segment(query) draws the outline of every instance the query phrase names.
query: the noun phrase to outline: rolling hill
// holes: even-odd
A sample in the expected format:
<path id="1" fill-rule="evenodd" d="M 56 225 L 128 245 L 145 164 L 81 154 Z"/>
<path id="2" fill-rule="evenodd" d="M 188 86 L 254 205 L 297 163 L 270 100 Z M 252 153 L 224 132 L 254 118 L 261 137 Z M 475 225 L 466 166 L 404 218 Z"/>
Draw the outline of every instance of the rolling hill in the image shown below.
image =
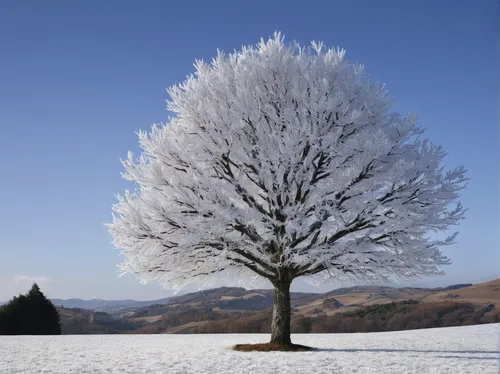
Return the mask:
<path id="1" fill-rule="evenodd" d="M 436 302 L 448 300 L 453 300 L 457 302 L 465 302 L 480 305 L 493 304 L 500 305 L 500 278 L 491 281 L 457 289 L 447 289 L 440 292 L 434 293 L 424 298 L 423 301 L 428 302 Z"/>
<path id="2" fill-rule="evenodd" d="M 70 299 L 50 299 L 54 305 L 66 308 L 74 308 L 87 309 L 95 311 L 111 313 L 128 308 L 137 308 L 154 304 L 164 304 L 171 298 L 165 298 L 156 300 L 148 301 L 124 300 L 106 300 L 98 299 L 86 300 L 75 298 Z"/>
<path id="3" fill-rule="evenodd" d="M 266 330 L 273 300 L 271 289 L 247 290 L 243 288 L 231 287 L 221 287 L 159 300 L 139 302 L 131 300 L 107 302 L 100 300 L 91 301 L 101 310 L 94 308 L 93 312 L 83 309 L 68 308 L 67 300 L 61 300 L 64 306 L 60 311 L 62 317 L 64 333 L 186 333 L 207 331 L 214 332 L 224 332 L 229 324 L 237 332 L 261 332 Z M 357 286 L 337 289 L 326 293 L 292 293 L 292 321 L 308 321 L 309 325 L 319 319 L 332 318 L 336 315 L 366 310 L 378 310 L 377 305 L 386 305 L 410 301 L 408 305 L 414 315 L 425 314 L 432 310 L 434 314 L 452 313 L 447 319 L 446 323 L 466 323 L 470 324 L 476 321 L 486 321 L 500 303 L 500 278 L 492 281 L 475 285 L 469 284 L 454 285 L 444 288 L 395 288 L 383 286 Z M 469 317 L 472 312 L 476 317 Z"/>

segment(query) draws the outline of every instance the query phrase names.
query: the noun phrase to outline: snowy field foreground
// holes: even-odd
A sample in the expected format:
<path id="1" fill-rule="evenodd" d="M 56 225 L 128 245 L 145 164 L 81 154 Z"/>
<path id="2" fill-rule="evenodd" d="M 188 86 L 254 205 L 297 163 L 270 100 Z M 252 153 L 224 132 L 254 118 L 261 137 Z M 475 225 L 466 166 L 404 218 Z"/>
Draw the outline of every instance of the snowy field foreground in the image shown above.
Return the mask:
<path id="1" fill-rule="evenodd" d="M 238 343 L 249 343 L 266 342 L 270 336 L 253 334 L 209 335 L 119 335 L 16 337 L 0 337 L 0 374 L 27 373 L 177 373 L 341 373 L 420 373 L 445 373 L 498 374 L 500 359 L 499 345 L 500 333 L 500 324 L 385 333 L 355 334 L 297 334 L 293 336 L 293 342 L 317 347 L 319 351 L 299 353 L 270 352 L 264 353 L 233 352 L 230 347 Z"/>

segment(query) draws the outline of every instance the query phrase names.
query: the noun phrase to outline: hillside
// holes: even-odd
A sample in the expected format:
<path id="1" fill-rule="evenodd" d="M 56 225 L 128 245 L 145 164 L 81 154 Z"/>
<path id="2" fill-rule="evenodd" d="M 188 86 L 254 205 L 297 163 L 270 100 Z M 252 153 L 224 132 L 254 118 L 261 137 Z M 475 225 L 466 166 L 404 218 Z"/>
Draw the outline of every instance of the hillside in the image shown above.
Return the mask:
<path id="1" fill-rule="evenodd" d="M 222 287 L 169 298 L 162 303 L 154 300 L 152 305 L 136 307 L 119 308 L 109 313 L 95 313 L 82 309 L 59 308 L 63 317 L 63 334 L 85 333 L 181 333 L 204 332 L 267 332 L 269 328 L 272 299 L 272 289 L 247 290 L 243 288 L 231 287 Z M 335 315 L 344 320 L 352 313 L 375 308 L 379 305 L 388 305 L 405 301 L 414 301 L 407 306 L 415 317 L 429 314 L 427 325 L 438 326 L 442 325 L 451 326 L 465 324 L 487 323 L 495 320 L 497 311 L 495 305 L 500 305 L 500 279 L 475 285 L 455 285 L 444 288 L 427 289 L 423 288 L 395 288 L 383 286 L 358 286 L 338 289 L 325 293 L 292 293 L 292 318 L 296 331 L 332 331 L 340 327 Z M 397 315 L 398 322 L 393 322 L 392 326 L 402 326 L 407 329 L 406 319 Z M 362 330 L 371 328 L 365 326 L 358 319 L 357 326 Z M 378 318 L 393 318 L 386 313 L 379 313 Z M 386 328 L 385 323 L 377 323 L 378 329 Z"/>
<path id="2" fill-rule="evenodd" d="M 467 303 L 446 302 L 436 303 L 423 303 L 418 301 L 410 300 L 362 307 L 350 312 L 345 312 L 328 315 L 321 311 L 308 317 L 296 313 L 292 314 L 291 333 L 346 333 L 377 332 L 472 325 L 495 323 L 500 322 L 500 311 L 492 304 L 480 307 Z M 204 321 L 197 324 L 191 323 L 175 330 L 167 330 L 168 333 L 270 333 L 271 317 L 271 310 L 255 312 L 246 312 L 236 317 L 217 321 Z"/>
<path id="3" fill-rule="evenodd" d="M 155 304 L 165 304 L 170 298 L 165 298 L 156 300 L 148 301 L 124 300 L 106 300 L 98 299 L 86 300 L 75 298 L 72 299 L 51 299 L 51 301 L 54 305 L 65 308 L 74 308 L 87 309 L 95 311 L 111 313 L 128 308 L 137 308 Z"/>
<path id="4" fill-rule="evenodd" d="M 453 290 L 447 290 L 435 293 L 425 297 L 424 302 L 438 302 L 448 300 L 452 300 L 458 302 L 465 302 L 477 305 L 493 304 L 500 305 L 500 278 L 491 281 Z"/>
<path id="5" fill-rule="evenodd" d="M 118 318 L 103 312 L 94 312 L 89 310 L 76 308 L 72 309 L 57 307 L 61 319 L 62 333 L 65 334 L 114 334 L 132 331 L 140 327 L 140 325 L 136 324 L 132 321 L 126 319 Z"/>

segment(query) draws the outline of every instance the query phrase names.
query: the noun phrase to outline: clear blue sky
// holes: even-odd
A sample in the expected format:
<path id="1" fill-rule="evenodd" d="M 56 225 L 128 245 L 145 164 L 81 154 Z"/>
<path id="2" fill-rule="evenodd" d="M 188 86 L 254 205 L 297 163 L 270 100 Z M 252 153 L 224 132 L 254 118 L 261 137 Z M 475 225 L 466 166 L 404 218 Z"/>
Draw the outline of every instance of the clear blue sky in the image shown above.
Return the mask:
<path id="1" fill-rule="evenodd" d="M 455 263 L 445 268 L 448 276 L 417 281 L 411 284 L 429 286 L 463 282 L 479 282 L 500 276 L 499 133 L 498 112 L 499 94 L 498 17 L 500 6 L 496 0 L 342 1 L 302 1 L 292 2 L 254 1 L 51 1 L 1 1 L 0 7 L 0 300 L 4 300 L 25 289 L 34 278 L 50 296 L 59 297 L 151 299 L 171 295 L 156 285 L 142 285 L 131 276 L 118 277 L 116 266 L 121 260 L 103 223 L 110 220 L 114 194 L 132 187 L 119 176 L 123 169 L 119 160 L 130 150 L 137 151 L 136 131 L 166 120 L 166 89 L 192 72 L 195 58 L 211 59 L 218 48 L 229 51 L 254 43 L 278 30 L 304 45 L 315 39 L 346 48 L 348 60 L 362 62 L 373 77 L 386 83 L 399 112 L 416 111 L 432 141 L 442 144 L 449 153 L 448 166 L 461 164 L 469 169 L 470 182 L 462 201 L 470 210 L 461 226 L 457 244 L 445 250 Z M 294 289 L 323 290 L 334 288 L 331 284 L 317 289 L 298 284 Z"/>

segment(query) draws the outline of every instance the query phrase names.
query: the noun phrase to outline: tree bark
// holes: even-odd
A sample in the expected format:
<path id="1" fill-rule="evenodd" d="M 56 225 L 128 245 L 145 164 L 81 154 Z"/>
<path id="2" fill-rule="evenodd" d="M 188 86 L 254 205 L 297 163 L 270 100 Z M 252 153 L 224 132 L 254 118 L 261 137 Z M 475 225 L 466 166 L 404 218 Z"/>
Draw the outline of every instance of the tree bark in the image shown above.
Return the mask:
<path id="1" fill-rule="evenodd" d="M 271 328 L 271 344 L 277 344 L 283 346 L 291 346 L 291 327 L 290 329 L 291 321 L 290 287 L 291 283 L 290 281 L 274 281 L 273 308 Z"/>

